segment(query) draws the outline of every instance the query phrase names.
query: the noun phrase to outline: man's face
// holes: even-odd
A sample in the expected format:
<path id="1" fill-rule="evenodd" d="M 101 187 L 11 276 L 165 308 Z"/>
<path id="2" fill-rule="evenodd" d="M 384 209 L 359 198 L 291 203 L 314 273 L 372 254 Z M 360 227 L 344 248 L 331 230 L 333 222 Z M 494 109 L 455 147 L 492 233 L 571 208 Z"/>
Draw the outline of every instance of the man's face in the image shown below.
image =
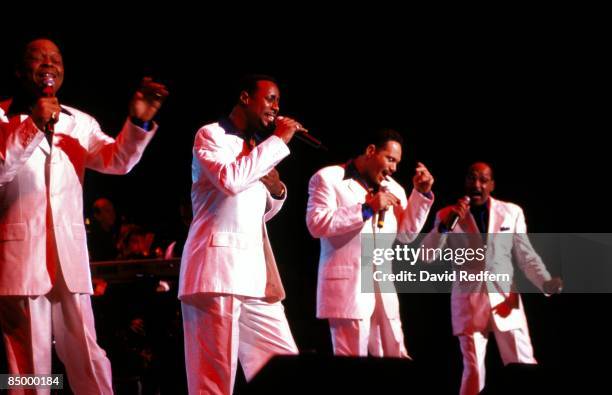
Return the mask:
<path id="1" fill-rule="evenodd" d="M 470 197 L 472 205 L 479 206 L 485 204 L 488 200 L 492 191 L 494 190 L 495 184 L 492 174 L 491 168 L 486 163 L 475 163 L 470 168 L 466 176 L 465 184 L 466 194 Z"/>
<path id="2" fill-rule="evenodd" d="M 58 47 L 52 41 L 44 39 L 40 39 L 31 42 L 27 45 L 22 62 L 22 66 L 17 71 L 17 76 L 26 90 L 35 96 L 40 96 L 42 92 L 43 82 L 45 74 L 49 73 L 54 77 L 55 81 L 54 92 L 56 93 L 62 85 L 64 76 L 64 69 L 62 56 Z"/>
<path id="3" fill-rule="evenodd" d="M 243 99 L 246 106 L 247 117 L 249 128 L 260 131 L 270 130 L 274 128 L 274 123 L 279 111 L 280 92 L 276 84 L 272 81 L 260 80 L 257 84 L 255 91 L 249 94 Z"/>
<path id="4" fill-rule="evenodd" d="M 401 144 L 395 141 L 387 141 L 383 147 L 377 149 L 375 145 L 370 145 L 366 150 L 366 176 L 369 182 L 378 185 L 388 176 L 392 175 L 397 170 L 397 166 L 401 160 L 402 152 Z"/>

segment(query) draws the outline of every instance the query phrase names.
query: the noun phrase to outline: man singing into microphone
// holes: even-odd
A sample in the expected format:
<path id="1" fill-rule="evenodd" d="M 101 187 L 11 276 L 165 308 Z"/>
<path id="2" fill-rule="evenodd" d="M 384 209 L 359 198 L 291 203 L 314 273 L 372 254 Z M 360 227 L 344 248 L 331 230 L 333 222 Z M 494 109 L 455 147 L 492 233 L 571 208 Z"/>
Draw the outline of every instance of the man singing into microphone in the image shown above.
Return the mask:
<path id="1" fill-rule="evenodd" d="M 192 178 L 192 202 L 194 215 L 182 257 L 179 287 L 179 297 L 182 304 L 188 389 L 190 394 L 230 394 L 233 389 L 238 358 L 247 380 L 251 379 L 271 357 L 277 354 L 297 354 L 298 350 L 290 330 L 281 301 L 285 296 L 266 230 L 266 222 L 280 210 L 288 193 L 274 167 L 289 155 L 288 143 L 297 131 L 304 129 L 297 121 L 279 115 L 279 87 L 271 76 L 255 75 L 244 78 L 237 99 L 229 117 L 203 127 L 196 134 L 193 151 Z"/>
<path id="2" fill-rule="evenodd" d="M 474 274 L 486 272 L 509 275 L 510 281 L 454 281 L 451 297 L 451 308 L 453 332 L 459 338 L 464 367 L 460 395 L 476 395 L 485 387 L 485 359 L 488 337 L 493 331 L 504 364 L 515 363 L 536 364 L 520 295 L 513 290 L 513 259 L 531 282 L 548 295 L 561 292 L 562 282 L 560 278 L 552 278 L 542 261 L 529 242 L 523 210 L 515 204 L 501 201 L 491 197 L 495 184 L 491 167 L 482 161 L 470 165 L 465 180 L 466 197 L 462 198 L 453 206 L 446 207 L 437 213 L 434 230 L 422 241 L 425 248 L 441 248 L 445 246 L 455 249 L 475 249 L 486 245 L 486 260 L 462 265 L 460 269 Z"/>
<path id="3" fill-rule="evenodd" d="M 321 240 L 321 252 L 319 264 L 317 296 L 317 317 L 329 320 L 334 355 L 367 356 L 369 351 L 372 356 L 408 358 L 399 313 L 399 303 L 396 293 L 361 293 L 361 234 L 379 232 L 395 236 L 399 231 L 403 234 L 416 236 L 423 226 L 433 202 L 432 184 L 434 180 L 425 166 L 419 162 L 413 181 L 413 189 L 408 199 L 403 187 L 390 177 L 396 170 L 402 156 L 402 137 L 397 131 L 386 129 L 376 133 L 359 156 L 343 165 L 326 167 L 318 171 L 310 180 L 306 221 L 311 234 Z M 384 222 L 379 220 L 384 214 Z"/>
<path id="4" fill-rule="evenodd" d="M 0 321 L 11 374 L 51 374 L 52 340 L 58 356 L 65 366 L 72 391 L 77 394 L 112 394 L 111 367 L 105 353 L 97 344 L 90 298 L 92 291 L 82 205 L 82 187 L 85 168 L 113 174 L 126 174 L 138 161 L 158 127 L 151 121 L 167 94 L 165 87 L 146 78 L 130 103 L 129 115 L 120 134 L 114 139 L 103 133 L 95 119 L 79 110 L 60 104 L 56 94 L 62 85 L 64 74 L 62 55 L 55 43 L 46 39 L 36 39 L 26 45 L 16 69 L 19 90 L 13 99 L 0 103 Z"/>

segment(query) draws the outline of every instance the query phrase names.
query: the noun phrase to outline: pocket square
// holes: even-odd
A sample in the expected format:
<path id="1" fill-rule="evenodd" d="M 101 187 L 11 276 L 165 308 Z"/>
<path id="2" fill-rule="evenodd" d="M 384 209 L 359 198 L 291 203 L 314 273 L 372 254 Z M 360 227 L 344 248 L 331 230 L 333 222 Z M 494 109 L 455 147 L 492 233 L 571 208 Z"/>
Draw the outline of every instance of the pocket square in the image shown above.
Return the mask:
<path id="1" fill-rule="evenodd" d="M 500 229 L 501 232 L 510 230 L 510 228 L 508 227 L 503 227 L 503 225 Z"/>

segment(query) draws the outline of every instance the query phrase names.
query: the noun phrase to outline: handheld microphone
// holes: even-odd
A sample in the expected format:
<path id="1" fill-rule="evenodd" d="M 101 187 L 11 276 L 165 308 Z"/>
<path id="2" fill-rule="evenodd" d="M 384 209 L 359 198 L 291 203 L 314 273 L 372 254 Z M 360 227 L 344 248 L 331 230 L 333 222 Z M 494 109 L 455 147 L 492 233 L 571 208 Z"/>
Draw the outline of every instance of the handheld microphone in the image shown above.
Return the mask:
<path id="1" fill-rule="evenodd" d="M 56 79 L 55 75 L 46 72 L 43 76 L 42 83 L 43 87 L 42 90 L 44 97 L 55 97 L 54 90 Z M 45 132 L 50 133 L 54 132 L 54 125 L 56 121 L 53 117 L 45 126 Z"/>
<path id="2" fill-rule="evenodd" d="M 455 213 L 451 213 L 452 216 L 448 226 L 448 231 L 453 231 L 457 224 L 459 220 L 459 216 Z M 467 195 L 460 199 L 463 201 L 467 204 L 471 203 L 470 202 L 470 197 Z"/>
<path id="3" fill-rule="evenodd" d="M 56 76 L 51 73 L 44 73 L 42 80 L 42 84 L 43 88 L 42 90 L 45 97 L 53 97 L 54 95 L 54 89 L 56 81 L 55 80 Z"/>
<path id="4" fill-rule="evenodd" d="M 382 229 L 384 226 L 385 218 L 385 214 L 387 211 L 386 209 L 384 210 L 379 211 L 378 215 L 377 224 L 378 229 Z"/>
<path id="5" fill-rule="evenodd" d="M 298 130 L 294 136 L 298 139 L 316 149 L 320 149 L 326 151 L 328 150 L 326 146 L 322 144 L 322 142 L 304 130 Z"/>
<path id="6" fill-rule="evenodd" d="M 382 229 L 384 227 L 385 219 L 385 215 L 387 211 L 387 209 L 385 209 L 379 211 L 377 221 L 377 227 L 378 229 Z M 380 186 L 379 185 L 378 190 L 383 189 L 381 190 L 386 191 L 386 187 L 382 186 Z M 388 181 L 388 179 L 386 175 L 385 177 L 385 181 Z"/>
<path id="7" fill-rule="evenodd" d="M 309 134 L 308 130 L 300 126 L 302 128 L 295 131 L 294 137 L 308 145 L 316 149 L 321 149 L 319 150 L 328 151 L 327 146 L 323 145 L 321 141 Z M 274 128 L 276 123 L 276 118 L 270 127 L 270 132 L 272 132 Z"/>

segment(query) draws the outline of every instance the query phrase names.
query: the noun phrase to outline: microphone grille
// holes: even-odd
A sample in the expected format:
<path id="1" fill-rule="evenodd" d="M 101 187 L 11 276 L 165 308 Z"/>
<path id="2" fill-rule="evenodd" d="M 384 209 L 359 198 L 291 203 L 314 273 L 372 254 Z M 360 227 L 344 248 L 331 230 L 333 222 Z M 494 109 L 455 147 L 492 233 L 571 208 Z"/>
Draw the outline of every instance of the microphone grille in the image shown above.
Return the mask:
<path id="1" fill-rule="evenodd" d="M 56 82 L 55 77 L 56 76 L 50 73 L 44 73 L 42 81 L 44 86 L 47 87 L 54 87 Z"/>

